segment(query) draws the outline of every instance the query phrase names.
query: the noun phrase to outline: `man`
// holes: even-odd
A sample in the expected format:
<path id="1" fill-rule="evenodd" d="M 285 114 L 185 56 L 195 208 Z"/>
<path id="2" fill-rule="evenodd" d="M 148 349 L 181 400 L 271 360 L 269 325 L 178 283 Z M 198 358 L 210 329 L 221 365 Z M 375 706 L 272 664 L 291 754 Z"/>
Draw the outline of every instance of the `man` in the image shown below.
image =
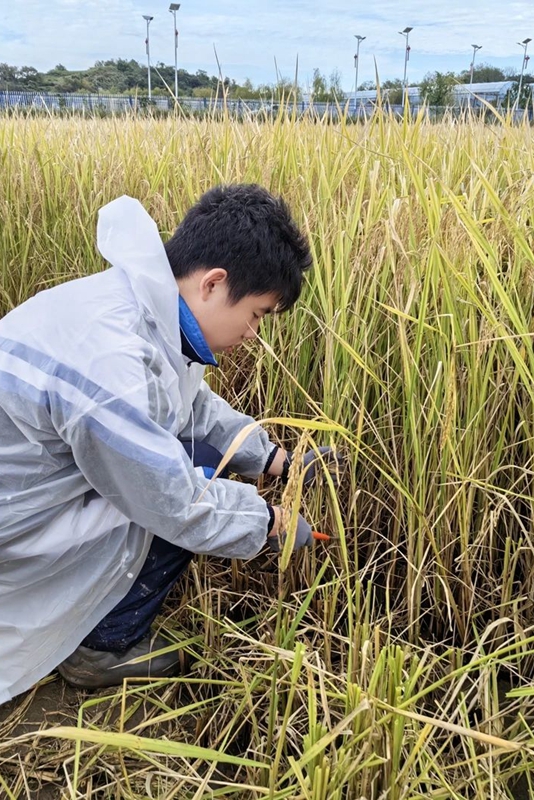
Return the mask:
<path id="1" fill-rule="evenodd" d="M 98 249 L 113 266 L 102 273 L 69 282 L 38 294 L 0 320 L 0 703 L 12 698 L 56 667 L 74 685 L 90 687 L 117 684 L 128 675 L 169 675 L 177 668 L 177 654 L 160 654 L 135 666 L 125 662 L 163 648 L 166 640 L 150 637 L 150 627 L 166 595 L 195 553 L 238 558 L 254 557 L 268 540 L 276 550 L 280 531 L 280 510 L 268 506 L 251 484 L 211 476 L 235 436 L 253 420 L 231 408 L 203 382 L 204 365 L 217 363 L 213 354 L 228 351 L 255 336 L 262 317 L 275 310 L 287 310 L 300 295 L 303 274 L 311 265 L 310 250 L 283 202 L 254 184 L 212 188 L 190 209 L 170 241 L 164 247 L 154 223 L 138 202 L 123 196 L 101 209 L 98 225 Z M 242 443 L 228 465 L 232 472 L 249 477 L 286 474 L 291 456 L 270 442 L 266 432 L 258 426 Z M 311 527 L 300 517 L 295 546 L 310 544 Z"/>

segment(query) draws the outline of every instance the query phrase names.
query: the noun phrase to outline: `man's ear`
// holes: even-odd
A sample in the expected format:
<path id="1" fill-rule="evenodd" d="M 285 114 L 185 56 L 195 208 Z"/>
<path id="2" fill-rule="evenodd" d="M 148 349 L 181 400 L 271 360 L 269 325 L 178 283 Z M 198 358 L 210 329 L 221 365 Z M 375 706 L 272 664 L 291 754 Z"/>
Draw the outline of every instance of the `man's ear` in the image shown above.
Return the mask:
<path id="1" fill-rule="evenodd" d="M 203 273 L 199 283 L 199 292 L 202 300 L 207 300 L 213 292 L 225 286 L 228 274 L 226 270 L 222 268 L 213 268 Z"/>

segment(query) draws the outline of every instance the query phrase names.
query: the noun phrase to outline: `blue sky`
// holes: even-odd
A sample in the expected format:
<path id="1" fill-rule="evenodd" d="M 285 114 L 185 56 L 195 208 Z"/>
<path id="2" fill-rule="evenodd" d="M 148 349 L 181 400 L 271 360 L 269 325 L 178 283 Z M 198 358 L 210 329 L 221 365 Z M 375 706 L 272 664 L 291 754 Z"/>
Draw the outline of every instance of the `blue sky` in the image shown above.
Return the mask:
<path id="1" fill-rule="evenodd" d="M 427 71 L 468 69 L 474 43 L 482 46 L 476 61 L 521 69 L 522 51 L 517 42 L 534 35 L 534 4 L 525 0 L 468 0 L 425 0 L 375 0 L 366 4 L 346 0 L 300 1 L 218 0 L 182 0 L 177 16 L 179 35 L 179 66 L 193 72 L 200 68 L 216 75 L 215 44 L 224 74 L 241 82 L 247 76 L 255 83 L 275 81 L 275 57 L 280 74 L 293 78 L 298 53 L 300 83 L 306 86 L 316 66 L 327 75 L 337 68 L 341 72 L 343 88 L 348 91 L 354 87 L 355 33 L 367 37 L 361 46 L 358 82 L 374 78 L 375 58 L 381 80 L 402 77 L 404 58 L 404 38 L 397 32 L 412 25 L 408 79 L 419 80 Z M 98 59 L 124 57 L 145 61 L 145 23 L 141 14 L 153 15 L 150 32 L 152 62 L 174 63 L 173 22 L 168 0 L 4 0 L 0 5 L 0 62 L 34 66 L 43 71 L 61 63 L 71 70 L 89 67 Z"/>

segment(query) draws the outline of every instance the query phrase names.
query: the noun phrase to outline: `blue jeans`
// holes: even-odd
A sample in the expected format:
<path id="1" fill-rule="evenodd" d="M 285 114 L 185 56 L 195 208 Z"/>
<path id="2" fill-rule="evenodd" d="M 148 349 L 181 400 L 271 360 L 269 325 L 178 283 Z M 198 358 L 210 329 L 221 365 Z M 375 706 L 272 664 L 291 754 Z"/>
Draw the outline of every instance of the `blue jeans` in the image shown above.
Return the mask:
<path id="1" fill-rule="evenodd" d="M 123 652 L 136 644 L 149 633 L 151 625 L 159 612 L 168 593 L 187 568 L 195 554 L 155 536 L 144 564 L 128 593 L 97 625 L 80 644 L 95 650 L 106 651 Z M 222 457 L 219 451 L 207 444 L 197 442 L 183 441 L 182 445 L 192 459 L 195 467 L 202 466 L 207 477 L 212 477 Z M 228 477 L 228 470 L 225 468 L 219 477 Z"/>

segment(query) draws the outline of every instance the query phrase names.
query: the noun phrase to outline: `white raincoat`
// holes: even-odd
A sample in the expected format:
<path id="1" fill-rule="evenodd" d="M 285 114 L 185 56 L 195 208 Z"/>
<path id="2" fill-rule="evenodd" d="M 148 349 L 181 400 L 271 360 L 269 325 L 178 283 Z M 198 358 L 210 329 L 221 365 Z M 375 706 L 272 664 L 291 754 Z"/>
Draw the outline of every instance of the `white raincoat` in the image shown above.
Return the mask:
<path id="1" fill-rule="evenodd" d="M 101 209 L 98 225 L 98 247 L 113 268 L 42 292 L 0 320 L 0 703 L 27 689 L 61 662 L 127 592 L 144 562 L 153 534 L 196 553 L 245 558 L 255 555 L 265 543 L 269 516 L 266 504 L 252 485 L 221 479 L 210 482 L 192 464 L 176 437 L 203 439 L 223 452 L 250 418 L 235 411 L 203 382 L 204 366 L 187 362 L 181 351 L 178 312 L 178 291 L 156 225 L 137 201 L 124 196 Z M 234 471 L 253 478 L 261 473 L 274 446 L 259 427 L 246 440 L 230 464 Z"/>

